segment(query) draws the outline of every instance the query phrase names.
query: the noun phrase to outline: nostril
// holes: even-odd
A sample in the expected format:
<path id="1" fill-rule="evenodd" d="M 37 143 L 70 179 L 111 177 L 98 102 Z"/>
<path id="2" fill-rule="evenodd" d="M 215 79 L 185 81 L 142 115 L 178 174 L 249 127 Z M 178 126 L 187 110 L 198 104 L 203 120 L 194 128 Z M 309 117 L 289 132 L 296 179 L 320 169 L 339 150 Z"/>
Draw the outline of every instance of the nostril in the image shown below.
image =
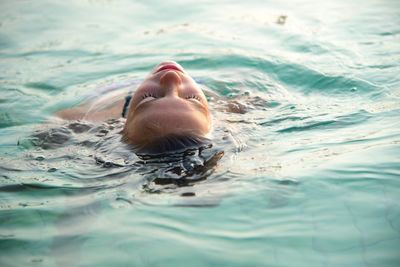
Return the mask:
<path id="1" fill-rule="evenodd" d="M 160 85 L 164 92 L 164 95 L 179 95 L 179 91 L 182 83 L 182 81 L 179 75 L 174 71 L 168 71 L 160 77 Z"/>
<path id="2" fill-rule="evenodd" d="M 160 79 L 160 83 L 163 84 L 173 83 L 176 84 L 181 84 L 182 82 L 182 81 L 179 75 L 176 71 L 170 70 L 172 71 L 168 71 L 161 76 Z"/>

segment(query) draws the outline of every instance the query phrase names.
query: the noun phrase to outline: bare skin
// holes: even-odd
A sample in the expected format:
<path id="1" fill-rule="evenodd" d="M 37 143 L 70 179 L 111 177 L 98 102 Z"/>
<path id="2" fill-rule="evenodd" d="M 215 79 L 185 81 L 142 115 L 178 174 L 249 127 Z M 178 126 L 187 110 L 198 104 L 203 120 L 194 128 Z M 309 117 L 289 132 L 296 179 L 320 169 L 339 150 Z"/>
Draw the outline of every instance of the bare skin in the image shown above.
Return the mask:
<path id="1" fill-rule="evenodd" d="M 143 145 L 168 135 L 186 135 L 204 137 L 210 132 L 211 126 L 211 116 L 209 110 L 207 101 L 203 92 L 199 86 L 179 64 L 173 61 L 160 63 L 138 87 L 132 96 L 130 103 L 124 128 L 122 134 L 126 142 L 135 145 Z M 63 119 L 74 120 L 83 120 L 102 121 L 114 118 L 120 118 L 122 109 L 125 102 L 124 99 L 125 95 L 114 95 L 113 100 L 107 99 L 101 100 L 75 108 L 61 111 L 55 114 Z M 95 108 L 94 107 L 99 106 L 106 107 L 101 109 Z"/>
<path id="2" fill-rule="evenodd" d="M 108 94 L 95 101 L 92 101 L 76 107 L 59 111 L 55 114 L 56 116 L 66 120 L 76 120 L 99 121 L 105 121 L 111 119 L 117 119 L 121 117 L 121 113 L 125 102 L 126 93 L 120 93 L 122 92 L 112 95 Z"/>

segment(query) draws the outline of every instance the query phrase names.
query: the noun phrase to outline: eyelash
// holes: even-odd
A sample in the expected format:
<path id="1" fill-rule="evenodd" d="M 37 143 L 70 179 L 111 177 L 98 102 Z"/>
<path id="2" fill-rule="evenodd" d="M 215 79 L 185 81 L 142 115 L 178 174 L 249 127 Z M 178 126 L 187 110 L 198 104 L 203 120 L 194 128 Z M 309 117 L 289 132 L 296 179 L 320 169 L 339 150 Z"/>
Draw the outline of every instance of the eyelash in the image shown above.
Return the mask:
<path id="1" fill-rule="evenodd" d="M 149 97 L 157 98 L 159 97 L 155 94 L 151 92 L 147 92 L 143 94 L 141 98 L 142 100 Z M 195 100 L 201 101 L 200 97 L 196 95 L 191 95 L 184 97 L 187 99 L 197 99 Z"/>
<path id="2" fill-rule="evenodd" d="M 150 92 L 147 92 L 142 95 L 142 100 L 148 97 L 158 98 L 154 93 Z"/>
<path id="3" fill-rule="evenodd" d="M 196 95 L 189 95 L 191 96 L 187 96 L 186 99 L 192 99 L 192 98 L 197 100 L 200 101 L 200 97 Z"/>

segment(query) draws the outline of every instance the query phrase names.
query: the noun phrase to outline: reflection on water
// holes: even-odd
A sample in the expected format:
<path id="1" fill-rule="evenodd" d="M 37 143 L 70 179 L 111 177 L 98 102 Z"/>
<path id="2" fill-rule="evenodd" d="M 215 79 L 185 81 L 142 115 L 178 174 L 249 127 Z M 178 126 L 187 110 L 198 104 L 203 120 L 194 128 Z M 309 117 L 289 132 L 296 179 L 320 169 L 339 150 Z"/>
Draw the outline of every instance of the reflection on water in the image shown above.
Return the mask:
<path id="1" fill-rule="evenodd" d="M 290 2 L 286 1 L 219 1 L 212 4 L 121 0 L 117 1 L 21 2 L 0 2 L 0 266 L 371 266 L 398 266 L 400 245 L 399 166 L 400 123 L 398 64 L 399 9 L 397 1 L 330 1 L 317 4 L 313 1 Z M 112 91 L 130 91 L 159 61 L 174 59 L 186 68 L 204 88 L 213 114 L 212 146 L 161 157 L 139 157 L 120 140 L 123 119 L 101 123 L 53 121 L 52 114 L 58 110 L 70 107 Z"/>

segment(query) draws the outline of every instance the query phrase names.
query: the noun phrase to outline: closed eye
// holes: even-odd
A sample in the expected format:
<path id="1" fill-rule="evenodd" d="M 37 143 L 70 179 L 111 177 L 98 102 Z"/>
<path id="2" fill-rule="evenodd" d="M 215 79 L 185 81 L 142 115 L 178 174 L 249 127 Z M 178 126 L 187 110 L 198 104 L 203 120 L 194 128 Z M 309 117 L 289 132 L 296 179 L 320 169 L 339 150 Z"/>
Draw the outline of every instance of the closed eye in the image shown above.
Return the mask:
<path id="1" fill-rule="evenodd" d="M 157 95 L 151 92 L 147 92 L 145 93 L 141 96 L 140 100 L 137 105 L 136 108 L 142 104 L 143 104 L 150 101 L 157 99 L 158 97 Z"/>
<path id="2" fill-rule="evenodd" d="M 149 97 L 154 98 L 158 98 L 158 96 L 151 92 L 147 92 L 143 94 L 141 98 L 143 99 L 141 100 L 148 98 Z"/>
<path id="3" fill-rule="evenodd" d="M 199 101 L 201 101 L 200 97 L 196 95 L 190 95 L 185 97 L 187 98 L 185 99 L 189 99 L 189 100 L 193 99 Z"/>

